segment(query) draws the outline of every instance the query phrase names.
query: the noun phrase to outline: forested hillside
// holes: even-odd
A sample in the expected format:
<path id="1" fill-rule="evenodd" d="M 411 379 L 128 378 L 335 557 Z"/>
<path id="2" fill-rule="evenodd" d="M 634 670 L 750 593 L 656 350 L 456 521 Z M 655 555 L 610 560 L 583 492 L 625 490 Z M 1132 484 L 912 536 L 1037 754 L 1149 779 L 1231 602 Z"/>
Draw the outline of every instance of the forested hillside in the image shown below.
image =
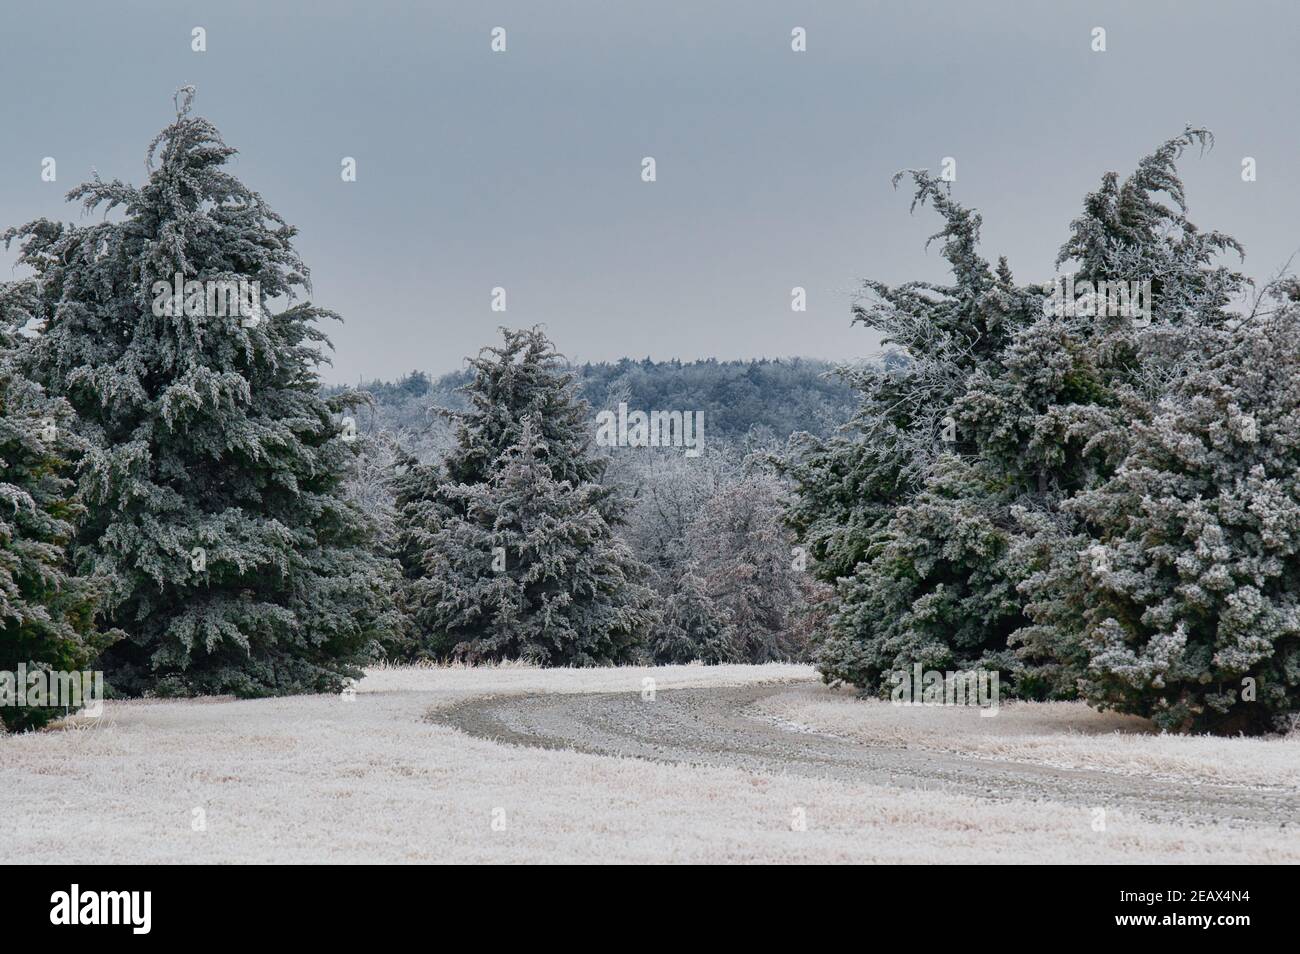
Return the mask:
<path id="1" fill-rule="evenodd" d="M 782 439 L 800 430 L 824 437 L 849 418 L 855 403 L 852 389 L 827 361 L 803 358 L 721 361 L 714 359 L 690 362 L 623 359 L 616 362 L 587 363 L 572 366 L 580 391 L 594 409 L 612 408 L 625 401 L 630 408 L 702 411 L 710 440 L 732 440 L 749 436 L 759 440 Z M 409 450 L 422 457 L 446 447 L 447 428 L 429 408 L 464 409 L 464 400 L 458 389 L 472 380 L 470 370 L 458 370 L 435 377 L 417 370 L 394 382 L 371 380 L 356 385 L 371 395 L 375 404 L 358 418 L 359 429 L 373 433 L 381 430 L 403 434 Z M 344 390 L 336 386 L 325 389 L 328 396 Z"/>

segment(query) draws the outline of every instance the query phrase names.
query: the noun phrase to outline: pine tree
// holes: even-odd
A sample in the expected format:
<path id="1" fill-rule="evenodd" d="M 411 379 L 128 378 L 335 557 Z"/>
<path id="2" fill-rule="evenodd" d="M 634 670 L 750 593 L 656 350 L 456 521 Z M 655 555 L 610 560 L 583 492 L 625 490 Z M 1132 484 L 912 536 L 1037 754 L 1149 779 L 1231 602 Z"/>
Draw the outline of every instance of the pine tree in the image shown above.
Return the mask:
<path id="1" fill-rule="evenodd" d="M 654 619 L 650 591 L 637 581 L 644 571 L 614 535 L 600 510 L 607 493 L 598 484 L 557 479 L 553 470 L 581 469 L 581 463 L 563 459 L 542 437 L 544 428 L 529 414 L 520 423 L 518 441 L 499 455 L 486 482 L 446 484 L 438 492 L 449 505 L 431 535 L 422 559 L 426 574 L 423 584 L 433 655 L 450 655 L 472 662 L 519 659 L 542 665 L 590 665 L 632 661 Z"/>
<path id="2" fill-rule="evenodd" d="M 944 217 L 943 252 L 954 277 L 950 286 L 913 282 L 895 288 L 867 281 L 872 300 L 855 309 L 855 320 L 882 333 L 885 346 L 894 348 L 886 361 L 848 373 L 862 396 L 860 408 L 844 430 L 829 442 L 804 442 L 783 468 L 794 477 L 800 498 L 788 518 L 815 559 L 819 578 L 838 586 L 830 617 L 815 655 L 825 678 L 849 681 L 867 693 L 878 689 L 887 671 L 920 663 L 945 668 L 1006 664 L 1005 637 L 1024 622 L 1001 564 L 1010 545 L 989 474 L 974 464 L 979 448 L 972 433 L 953 417 L 973 375 L 993 365 L 1014 334 L 1041 313 L 1041 292 L 1016 286 L 1004 261 L 994 268 L 978 253 L 981 217 L 950 199 L 944 185 L 925 172 L 912 172 L 916 187 L 913 207 L 929 202 Z"/>
<path id="3" fill-rule="evenodd" d="M 577 395 L 574 373 L 539 327 L 527 329 L 501 329 L 503 344 L 483 348 L 477 357 L 470 360 L 471 381 L 461 389 L 470 403 L 469 411 L 449 414 L 457 423 L 457 442 L 445 459 L 446 476 L 452 483 L 477 484 L 491 479 L 502 453 L 519 442 L 525 417 L 533 419 L 540 440 L 547 446 L 555 480 L 569 480 L 573 485 L 602 483 L 607 460 L 590 452 L 593 430 L 589 405 Z"/>
<path id="4" fill-rule="evenodd" d="M 336 690 L 394 624 L 385 583 L 392 570 L 371 553 L 371 525 L 341 492 L 357 448 L 337 418 L 356 398 L 348 393 L 322 400 L 315 369 L 328 342 L 314 322 L 337 315 L 296 299 L 309 285 L 309 273 L 292 246 L 295 230 L 224 168 L 234 154 L 211 122 L 189 115 L 192 89 L 180 92 L 176 119 L 155 138 L 147 153 L 148 180 L 142 187 L 96 178 L 68 194 L 104 220 L 82 228 L 39 220 L 5 235 L 23 240 L 20 262 L 36 270 L 43 330 L 25 349 L 25 364 L 37 382 L 72 406 L 91 445 L 81 465 L 80 492 L 90 511 L 79 527 L 74 551 L 79 569 L 111 578 L 110 618 L 129 634 L 101 657 L 107 678 L 119 692 L 229 692 L 248 695 Z M 221 294 L 239 286 L 238 308 Z M 176 280 L 184 283 L 179 302 L 168 291 Z"/>
<path id="5" fill-rule="evenodd" d="M 607 460 L 592 453 L 593 425 L 588 404 L 577 395 L 573 373 L 540 328 L 502 330 L 503 344 L 485 348 L 470 362 L 472 377 L 462 389 L 470 407 L 450 415 L 457 423 L 457 442 L 440 465 L 410 463 L 409 471 L 398 481 L 397 503 L 403 527 L 398 550 L 405 580 L 403 603 L 410 622 L 415 655 L 442 658 L 452 655 L 470 659 L 512 658 L 518 654 L 552 665 L 624 660 L 644 635 L 649 603 L 648 591 L 638 582 L 646 574 L 622 543 L 613 542 L 611 527 L 622 519 L 624 506 L 613 488 L 603 483 Z M 545 585 L 527 578 L 527 554 L 513 552 L 500 540 L 484 551 L 481 522 L 493 506 L 509 507 L 497 495 L 507 459 L 519 456 L 525 421 L 530 422 L 530 438 L 543 456 L 547 478 L 540 483 L 554 491 L 554 505 L 580 523 L 591 520 L 590 554 L 553 567 Z M 516 611 L 526 616 L 552 606 L 547 587 L 571 585 L 591 588 L 582 600 L 608 603 L 608 611 L 628 611 L 606 637 L 572 622 L 568 646 L 520 638 L 497 640 L 486 630 L 485 609 L 474 601 L 460 606 L 453 594 L 458 587 L 474 593 L 488 592 L 494 579 L 497 590 L 517 586 Z M 478 573 L 491 573 L 492 547 L 498 546 L 512 571 L 474 584 Z M 591 568 L 592 553 L 611 561 L 609 568 Z M 560 639 L 565 627 L 547 631 L 546 639 Z M 578 519 L 576 500 L 592 511 Z M 453 543 L 459 547 L 455 556 L 440 551 Z M 519 623 L 524 630 L 535 622 Z"/>
<path id="6" fill-rule="evenodd" d="M 442 492 L 449 482 L 440 463 L 423 463 L 408 454 L 399 458 L 394 469 L 394 504 L 398 517 L 395 551 L 402 577 L 399 595 L 407 639 L 389 647 L 389 658 L 398 661 L 446 657 L 454 646 L 442 634 L 443 617 L 438 606 L 440 595 L 436 581 L 431 578 L 425 555 L 438 546 L 436 535 L 447 519 L 452 519 L 451 502 Z"/>
<path id="7" fill-rule="evenodd" d="M 35 285 L 28 281 L 0 285 L 0 672 L 16 674 L 18 666 L 60 672 L 81 672 L 117 634 L 98 632 L 93 619 L 101 591 L 100 581 L 70 574 L 66 551 L 81 509 L 72 498 L 73 481 L 68 477 L 69 457 L 78 453 L 81 445 L 71 425 L 72 413 L 67 403 L 47 396 L 15 368 L 16 330 L 26 324 L 35 303 Z M 0 721 L 13 732 L 40 727 L 63 711 L 60 707 L 0 705 Z"/>
<path id="8" fill-rule="evenodd" d="M 744 650 L 731 623 L 730 614 L 713 600 L 703 579 L 692 566 L 681 574 L 665 601 L 662 617 L 654 626 L 650 641 L 650 658 L 656 665 L 683 664 L 699 661 L 708 664 L 744 662 Z"/>
<path id="9" fill-rule="evenodd" d="M 1293 302 L 1270 318 L 1255 316 L 1203 339 L 1202 362 L 1178 380 L 1146 419 L 1138 420 L 1124 462 L 1102 486 L 1081 492 L 1066 505 L 1087 527 L 1088 547 L 1065 555 L 1073 573 L 1059 578 L 1054 598 L 1066 604 L 1059 612 L 1080 623 L 1088 664 L 1082 684 L 1089 704 L 1150 717 L 1167 731 L 1261 732 L 1291 729 L 1300 706 L 1300 428 L 1295 412 L 1300 403 L 1300 361 L 1294 345 L 1300 332 L 1300 304 Z"/>
<path id="10" fill-rule="evenodd" d="M 1088 196 L 1058 257 L 1058 265 L 1075 264 L 1075 282 L 1150 282 L 1149 317 L 1089 307 L 1074 315 L 1047 314 L 1017 337 L 1004 360 L 1001 378 L 976 380 L 959 414 L 980 437 L 984 455 L 1007 486 L 1019 488 L 1013 514 L 1016 525 L 1011 560 L 1030 621 L 1010 638 L 1028 675 L 1048 695 L 1071 695 L 1087 672 L 1089 652 L 1080 637 L 1087 627 L 1078 596 L 1081 573 L 1095 540 L 1070 499 L 1111 479 L 1139 438 L 1133 422 L 1150 419 L 1158 402 L 1213 349 L 1232 317 L 1227 305 L 1244 289 L 1244 276 L 1215 261 L 1225 251 L 1243 252 L 1236 241 L 1222 233 L 1201 231 L 1190 221 L 1176 162 L 1188 147 L 1213 145 L 1208 131 L 1189 128 L 1145 157 L 1126 180 L 1108 172 L 1098 190 Z"/>
<path id="11" fill-rule="evenodd" d="M 949 227 L 963 237 L 948 244 L 956 283 L 948 297 L 966 306 L 948 310 L 922 301 L 905 358 L 930 369 L 892 407 L 921 408 L 920 422 L 941 417 L 949 433 L 936 452 L 913 430 L 903 442 L 878 429 L 861 449 L 846 440 L 833 466 L 809 471 L 812 481 L 830 477 L 829 489 L 812 487 L 794 521 L 810 538 L 857 540 L 857 565 L 841 579 L 834 615 L 817 656 L 825 674 L 874 691 L 887 671 L 919 663 L 937 669 L 992 667 L 1003 671 L 1009 693 L 1025 697 L 1071 697 L 1087 657 L 1065 599 L 1055 599 L 1052 589 L 1076 571 L 1060 558 L 1077 550 L 1082 538 L 1063 502 L 1113 472 L 1130 442 L 1130 416 L 1188 368 L 1199 337 L 1223 325 L 1226 305 L 1242 278 L 1211 260 L 1237 243 L 1217 233 L 1201 233 L 1188 220 L 1175 162 L 1187 145 L 1208 143 L 1208 133 L 1190 129 L 1146 158 L 1126 181 L 1109 173 L 1073 225 L 1058 262 L 1077 262 L 1076 282 L 1151 282 L 1152 324 L 1139 323 L 1133 309 L 1113 315 L 1098 309 L 1095 297 L 1075 314 L 1051 314 L 1044 288 L 1015 285 L 1005 260 L 992 270 L 977 255 L 978 217 L 948 209 Z M 873 512 L 845 506 L 841 475 L 868 472 L 899 446 L 897 474 L 915 474 L 893 498 L 876 494 Z M 978 347 L 951 349 L 955 327 L 980 337 Z M 804 515 L 829 493 L 842 502 L 810 520 Z M 866 420 L 879 420 L 879 402 L 867 388 Z M 846 565 L 833 551 L 826 569 L 843 574 Z"/>

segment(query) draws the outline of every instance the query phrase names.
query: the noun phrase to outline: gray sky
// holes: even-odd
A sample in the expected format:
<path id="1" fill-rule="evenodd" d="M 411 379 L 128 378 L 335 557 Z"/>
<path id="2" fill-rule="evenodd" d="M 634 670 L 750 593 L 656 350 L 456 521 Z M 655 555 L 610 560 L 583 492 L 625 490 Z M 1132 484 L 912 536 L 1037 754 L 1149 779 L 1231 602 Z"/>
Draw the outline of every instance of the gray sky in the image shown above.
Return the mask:
<path id="1" fill-rule="evenodd" d="M 329 330 L 338 351 L 327 381 L 449 370 L 494 337 L 496 325 L 545 323 L 562 351 L 578 359 L 808 355 L 843 360 L 875 350 L 869 333 L 849 325 L 849 301 L 863 276 L 890 281 L 944 277 L 937 247 L 922 248 L 937 221 L 929 211 L 908 215 L 908 194 L 890 189 L 891 172 L 957 158 L 956 198 L 982 211 L 986 255 L 1007 254 L 1020 280 L 1046 280 L 1069 222 L 1105 170 L 1129 171 L 1141 156 L 1191 122 L 1214 130 L 1217 147 L 1182 163 L 1194 222 L 1234 234 L 1247 248 L 1246 272 L 1267 278 L 1300 246 L 1300 192 L 1296 191 L 1299 4 L 1292 2 L 766 2 L 497 2 L 64 0 L 7 5 L 0 21 L 0 223 L 80 216 L 61 196 L 91 172 L 141 181 L 145 145 L 171 117 L 172 90 L 189 82 L 199 87 L 195 105 L 240 152 L 233 171 L 300 230 L 299 249 L 315 275 L 315 300 L 346 319 Z M 790 288 L 808 289 L 808 313 L 790 312 Z M 507 288 L 507 313 L 489 310 L 492 286 Z M 658 182 L 641 182 L 641 157 L 656 157 Z M 44 156 L 58 159 L 58 183 L 39 179 Z M 358 182 L 340 181 L 343 156 L 358 160 Z M 508 52 L 492 54 L 489 33 L 506 28 Z M 1258 182 L 1241 182 L 1241 159 L 1257 159 Z M 207 28 L 207 53 L 190 51 L 194 26 Z M 807 29 L 807 53 L 790 51 L 795 26 Z M 1089 49 L 1096 25 L 1107 29 L 1107 52 Z M 0 257 L 0 278 L 15 275 L 10 252 Z"/>

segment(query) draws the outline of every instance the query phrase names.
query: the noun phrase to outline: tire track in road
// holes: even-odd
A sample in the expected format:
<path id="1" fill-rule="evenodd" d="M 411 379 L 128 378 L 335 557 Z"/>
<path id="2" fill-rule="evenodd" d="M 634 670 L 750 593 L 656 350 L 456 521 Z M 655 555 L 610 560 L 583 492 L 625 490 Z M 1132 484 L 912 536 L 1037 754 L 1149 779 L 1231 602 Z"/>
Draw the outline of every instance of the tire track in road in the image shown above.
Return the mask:
<path id="1" fill-rule="evenodd" d="M 1118 811 L 1164 821 L 1238 827 L 1300 825 L 1300 791 L 1177 782 L 1089 770 L 969 757 L 932 751 L 865 744 L 825 734 L 795 730 L 746 711 L 770 694 L 788 691 L 792 683 L 727 688 L 659 690 L 653 700 L 643 700 L 639 692 L 586 694 L 556 693 L 475 698 L 432 712 L 428 719 L 477 737 L 504 743 L 665 762 L 737 768 L 753 772 L 832 779 L 896 788 L 933 790 L 994 800 L 1033 800 Z"/>

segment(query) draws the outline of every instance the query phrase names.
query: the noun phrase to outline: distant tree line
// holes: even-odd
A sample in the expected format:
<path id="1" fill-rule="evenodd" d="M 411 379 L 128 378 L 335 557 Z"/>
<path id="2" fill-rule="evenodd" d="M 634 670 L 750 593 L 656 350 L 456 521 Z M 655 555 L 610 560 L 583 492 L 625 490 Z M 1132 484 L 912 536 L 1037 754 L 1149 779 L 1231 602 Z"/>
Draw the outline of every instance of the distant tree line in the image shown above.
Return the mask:
<path id="1" fill-rule="evenodd" d="M 855 405 L 853 388 L 830 362 L 804 358 L 740 360 L 662 361 L 622 359 L 616 362 L 574 364 L 571 369 L 579 393 L 594 409 L 611 409 L 624 401 L 631 409 L 686 409 L 703 412 L 710 438 L 726 441 L 784 439 L 796 431 L 825 436 L 848 419 Z M 416 451 L 432 455 L 446 450 L 451 432 L 434 409 L 461 410 L 465 407 L 462 389 L 470 383 L 474 372 L 468 367 L 435 377 L 418 369 L 394 381 L 374 380 L 359 382 L 354 389 L 368 393 L 371 404 L 359 417 L 363 429 L 403 434 Z M 345 392 L 346 388 L 332 386 L 322 389 L 326 396 Z"/>

